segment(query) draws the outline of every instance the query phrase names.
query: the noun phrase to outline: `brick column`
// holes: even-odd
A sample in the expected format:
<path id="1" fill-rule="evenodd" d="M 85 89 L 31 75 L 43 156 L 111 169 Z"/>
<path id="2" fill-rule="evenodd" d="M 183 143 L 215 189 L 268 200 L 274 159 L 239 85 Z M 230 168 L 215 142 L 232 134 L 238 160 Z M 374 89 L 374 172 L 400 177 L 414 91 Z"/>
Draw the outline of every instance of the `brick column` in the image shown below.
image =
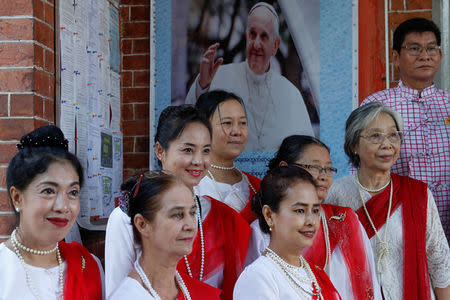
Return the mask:
<path id="1" fill-rule="evenodd" d="M 149 52 L 150 18 L 150 0 L 122 0 L 120 8 L 122 26 L 121 35 L 122 77 L 121 87 L 122 91 L 122 124 L 124 139 L 124 179 L 133 174 L 142 172 L 148 170 L 149 162 L 149 63 L 150 54 Z"/>
<path id="2" fill-rule="evenodd" d="M 15 218 L 6 192 L 6 170 L 9 162 L 16 152 L 15 146 L 22 135 L 26 134 L 34 129 L 54 122 L 55 81 L 54 8 L 54 0 L 0 0 L 0 242 L 7 238 L 15 226 Z"/>

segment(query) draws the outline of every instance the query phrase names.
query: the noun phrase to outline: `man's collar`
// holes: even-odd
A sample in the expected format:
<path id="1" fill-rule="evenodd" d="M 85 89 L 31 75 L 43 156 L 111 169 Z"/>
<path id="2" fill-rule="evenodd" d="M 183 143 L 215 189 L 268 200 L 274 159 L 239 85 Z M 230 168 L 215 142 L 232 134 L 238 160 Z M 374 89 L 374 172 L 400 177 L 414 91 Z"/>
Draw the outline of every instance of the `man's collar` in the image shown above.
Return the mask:
<path id="1" fill-rule="evenodd" d="M 253 82 L 258 83 L 264 82 L 271 72 L 272 72 L 270 67 L 269 66 L 269 70 L 263 74 L 259 75 L 253 72 L 250 68 L 246 59 L 245 62 L 245 66 L 246 72 L 248 76 Z"/>
<path id="2" fill-rule="evenodd" d="M 431 85 L 427 87 L 419 93 L 419 91 L 415 89 L 411 88 L 407 86 L 400 80 L 399 81 L 398 87 L 401 93 L 402 97 L 408 99 L 417 101 L 421 102 L 423 101 L 430 96 L 436 93 L 436 88 L 434 84 Z"/>

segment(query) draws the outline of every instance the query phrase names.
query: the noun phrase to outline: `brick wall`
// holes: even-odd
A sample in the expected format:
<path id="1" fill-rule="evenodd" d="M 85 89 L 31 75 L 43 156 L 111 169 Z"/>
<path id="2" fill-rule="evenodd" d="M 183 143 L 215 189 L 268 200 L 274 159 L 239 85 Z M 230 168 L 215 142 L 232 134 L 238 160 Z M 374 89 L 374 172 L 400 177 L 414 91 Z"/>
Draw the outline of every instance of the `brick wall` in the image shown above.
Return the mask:
<path id="1" fill-rule="evenodd" d="M 122 124 L 124 139 L 124 179 L 133 174 L 142 172 L 148 170 L 149 162 L 149 62 L 150 56 L 149 49 L 150 21 L 150 0 L 122 0 L 120 9 L 122 26 L 121 31 L 122 75 Z"/>
<path id="2" fill-rule="evenodd" d="M 408 19 L 416 17 L 421 17 L 426 18 L 432 20 L 432 0 L 389 0 L 389 5 L 388 17 L 389 15 L 388 25 L 390 46 L 392 49 L 392 39 L 393 33 L 395 29 L 399 24 Z M 390 53 L 390 86 L 396 86 L 399 78 L 398 72 L 394 68 L 392 61 L 392 53 Z"/>
<path id="3" fill-rule="evenodd" d="M 8 199 L 5 182 L 7 165 L 16 152 L 15 146 L 22 135 L 34 129 L 54 122 L 55 78 L 54 0 L 0 0 L 0 242 L 6 239 L 15 226 L 15 217 Z"/>

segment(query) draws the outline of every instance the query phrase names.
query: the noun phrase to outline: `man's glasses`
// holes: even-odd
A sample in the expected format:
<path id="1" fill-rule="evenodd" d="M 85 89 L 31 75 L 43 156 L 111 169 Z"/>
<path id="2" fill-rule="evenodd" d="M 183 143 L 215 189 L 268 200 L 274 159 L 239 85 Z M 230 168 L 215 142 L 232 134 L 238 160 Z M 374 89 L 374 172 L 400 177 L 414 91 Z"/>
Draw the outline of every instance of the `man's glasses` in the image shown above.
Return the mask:
<path id="1" fill-rule="evenodd" d="M 293 163 L 293 165 L 306 169 L 311 175 L 316 176 L 320 175 L 322 172 L 326 174 L 328 176 L 332 176 L 336 174 L 338 170 L 336 168 L 330 167 L 326 167 L 324 168 L 320 166 L 316 165 L 303 164 L 297 163 Z"/>
<path id="2" fill-rule="evenodd" d="M 374 144 L 382 144 L 386 138 L 392 143 L 399 143 L 403 138 L 403 133 L 400 131 L 395 131 L 386 134 L 377 132 L 366 136 L 361 135 L 359 136 L 366 139 L 370 142 Z"/>
<path id="3" fill-rule="evenodd" d="M 430 46 L 424 47 L 417 45 L 408 45 L 400 47 L 406 50 L 409 55 L 415 56 L 419 56 L 421 55 L 423 50 L 425 49 L 426 53 L 430 56 L 435 56 L 439 55 L 441 47 L 439 46 Z"/>

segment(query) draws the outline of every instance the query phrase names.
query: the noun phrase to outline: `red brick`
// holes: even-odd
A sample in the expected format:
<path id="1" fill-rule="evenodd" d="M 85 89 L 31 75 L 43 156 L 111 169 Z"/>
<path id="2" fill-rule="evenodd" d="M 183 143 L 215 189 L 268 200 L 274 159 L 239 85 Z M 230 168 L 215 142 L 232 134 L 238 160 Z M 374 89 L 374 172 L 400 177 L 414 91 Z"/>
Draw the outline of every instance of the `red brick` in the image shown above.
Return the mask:
<path id="1" fill-rule="evenodd" d="M 123 140 L 123 152 L 125 153 L 134 152 L 134 144 L 135 138 L 133 137 L 124 137 Z"/>
<path id="2" fill-rule="evenodd" d="M 389 16 L 389 28 L 393 30 L 401 23 L 407 20 L 408 19 L 416 17 L 420 17 L 424 18 L 431 19 L 431 11 L 429 12 L 415 12 L 395 13 L 390 13 Z"/>
<path id="3" fill-rule="evenodd" d="M 0 117 L 8 116 L 8 95 L 0 95 Z"/>
<path id="4" fill-rule="evenodd" d="M 54 28 L 54 17 L 55 7 L 46 3 L 45 4 L 45 22 L 50 25 L 50 26 Z"/>
<path id="5" fill-rule="evenodd" d="M 145 5 L 149 4 L 149 0 L 122 0 L 121 3 L 123 5 L 143 5 L 141 4 Z"/>
<path id="6" fill-rule="evenodd" d="M 25 134 L 33 130 L 34 129 L 34 125 L 33 119 L 0 119 L 0 140 L 4 141 L 11 140 L 18 140 Z M 5 159 L 5 157 L 10 157 L 10 154 L 8 154 L 8 151 L 14 151 L 15 144 L 0 144 L 0 163 L 8 163 L 10 159 Z"/>
<path id="7" fill-rule="evenodd" d="M 404 0 L 392 0 L 390 1 L 391 3 L 391 10 L 404 10 Z"/>
<path id="8" fill-rule="evenodd" d="M 45 70 L 49 72 L 54 73 L 55 71 L 55 57 L 53 52 L 46 50 L 45 51 Z"/>
<path id="9" fill-rule="evenodd" d="M 133 86 L 137 87 L 142 86 L 148 87 L 150 85 L 149 81 L 150 73 L 149 71 L 137 71 L 135 72 L 134 73 L 134 82 Z"/>
<path id="10" fill-rule="evenodd" d="M 121 73 L 122 82 L 122 86 L 125 87 L 131 87 L 133 86 L 132 79 L 132 72 L 127 72 L 125 71 Z"/>
<path id="11" fill-rule="evenodd" d="M 134 119 L 133 108 L 133 104 L 123 104 L 122 107 L 122 120 L 127 121 L 132 120 Z"/>
<path id="12" fill-rule="evenodd" d="M 150 24 L 149 22 L 135 23 L 125 23 L 124 21 L 123 26 L 123 36 L 128 38 L 132 38 L 149 37 L 150 33 Z"/>
<path id="13" fill-rule="evenodd" d="M 0 211 L 12 211 L 13 209 L 12 205 L 7 192 L 5 191 L 0 191 Z M 6 168 L 1 168 L 0 171 L 1 173 L 1 169 L 5 169 L 5 172 L 6 172 Z M 6 177 L 6 173 L 5 173 L 5 177 Z M 6 186 L 7 185 L 3 186 L 6 187 Z"/>
<path id="14" fill-rule="evenodd" d="M 2 188 L 6 188 L 6 180 L 7 166 L 1 166 L 0 169 L 0 187 Z M 1 195 L 1 190 L 0 192 L 0 197 Z M 2 210 L 1 207 L 0 210 Z"/>
<path id="15" fill-rule="evenodd" d="M 4 70 L 0 70 L 0 91 L 9 92 L 14 92 L 31 91 L 33 82 L 33 69 L 6 69 Z"/>
<path id="16" fill-rule="evenodd" d="M 34 39 L 51 49 L 54 49 L 54 30 L 52 29 L 47 25 L 43 22 L 36 20 L 34 26 Z"/>
<path id="17" fill-rule="evenodd" d="M 148 153 L 136 153 L 130 154 L 124 153 L 123 158 L 124 162 L 123 167 L 126 168 L 143 168 L 148 167 L 149 163 L 149 157 Z"/>
<path id="18" fill-rule="evenodd" d="M 432 0 L 406 0 L 406 8 L 409 10 L 428 9 L 431 10 L 432 8 Z"/>
<path id="19" fill-rule="evenodd" d="M 131 49 L 132 51 L 132 40 L 122 40 L 122 54 L 130 54 L 132 53 Z"/>
<path id="20" fill-rule="evenodd" d="M 133 40 L 133 53 L 136 54 L 149 53 L 150 51 L 150 43 L 149 39 L 141 39 L 137 40 Z"/>
<path id="21" fill-rule="evenodd" d="M 29 40 L 33 39 L 33 24 L 32 19 L 4 19 L 0 21 L 0 40 Z"/>
<path id="22" fill-rule="evenodd" d="M 149 118 L 149 104 L 147 103 L 143 103 L 145 104 L 134 104 L 134 116 L 135 120 L 145 119 L 148 120 Z"/>
<path id="23" fill-rule="evenodd" d="M 34 95 L 34 116 L 42 118 L 44 117 L 44 99 L 41 97 L 37 95 Z"/>
<path id="24" fill-rule="evenodd" d="M 130 18 L 131 21 L 149 21 L 150 19 L 150 6 L 134 6 L 136 7 L 131 7 L 131 11 Z"/>
<path id="25" fill-rule="evenodd" d="M 54 110 L 55 104 L 54 106 L 54 101 L 52 100 L 45 99 L 44 102 L 44 119 L 52 121 L 54 120 L 54 114 L 55 114 Z"/>
<path id="26" fill-rule="evenodd" d="M 134 70 L 145 69 L 149 69 L 150 58 L 149 55 L 133 55 L 131 56 L 124 56 L 123 59 L 123 70 Z"/>
<path id="27" fill-rule="evenodd" d="M 54 92 L 52 88 L 52 81 L 54 81 L 54 76 L 51 75 L 41 70 L 35 70 L 34 77 L 35 75 L 34 82 L 34 91 L 41 95 L 53 98 Z"/>
<path id="28" fill-rule="evenodd" d="M 145 137 L 136 137 L 136 141 L 135 152 L 142 152 L 149 153 L 149 137 L 147 136 Z"/>
<path id="29" fill-rule="evenodd" d="M 0 66 L 29 66 L 33 65 L 33 55 L 34 53 L 33 44 L 29 43 L 2 43 L 0 46 Z"/>
<path id="30" fill-rule="evenodd" d="M 0 146 L 0 163 L 2 164 L 9 163 L 10 161 L 17 152 L 16 144 L 18 144 L 15 142 L 13 143 L 1 143 Z M 24 135 L 22 133 L 19 138 L 17 140 Z M 0 125 L 2 120 L 1 121 L 0 119 Z M 2 126 L 2 130 L 3 132 L 3 128 Z M 28 132 L 31 131 L 30 129 Z"/>
<path id="31" fill-rule="evenodd" d="M 15 0 L 13 1 L 4 1 L 0 7 L 0 16 L 8 16 L 27 15 L 32 15 L 33 11 L 32 0 Z"/>
<path id="32" fill-rule="evenodd" d="M 35 17 L 43 21 L 44 21 L 44 2 L 43 4 L 42 0 L 34 0 L 33 3 L 33 11 L 34 17 Z"/>
<path id="33" fill-rule="evenodd" d="M 123 94 L 122 99 L 123 97 L 123 103 L 142 102 L 148 103 L 149 101 L 149 88 L 124 88 L 123 90 Z"/>
<path id="34" fill-rule="evenodd" d="M 39 45 L 34 45 L 34 64 L 39 67 L 42 68 L 44 68 L 44 49 Z"/>
<path id="35" fill-rule="evenodd" d="M 12 94 L 10 100 L 11 116 L 18 116 L 27 117 L 34 116 L 34 96 L 31 94 Z"/>
<path id="36" fill-rule="evenodd" d="M 16 215 L 14 214 L 4 214 L 0 215 L 0 235 L 10 235 L 16 226 Z"/>
<path id="37" fill-rule="evenodd" d="M 54 123 L 54 119 L 50 120 L 43 120 L 35 119 L 33 123 L 34 124 L 34 128 L 38 128 L 49 125 L 55 125 Z"/>
<path id="38" fill-rule="evenodd" d="M 123 5 L 120 9 L 120 15 L 122 22 L 126 22 L 129 21 L 130 11 L 129 13 L 130 7 L 123 7 Z"/>
<path id="39" fill-rule="evenodd" d="M 123 130 L 124 136 L 144 135 L 148 135 L 149 133 L 149 121 L 147 120 L 139 120 L 137 121 L 123 121 Z"/>

